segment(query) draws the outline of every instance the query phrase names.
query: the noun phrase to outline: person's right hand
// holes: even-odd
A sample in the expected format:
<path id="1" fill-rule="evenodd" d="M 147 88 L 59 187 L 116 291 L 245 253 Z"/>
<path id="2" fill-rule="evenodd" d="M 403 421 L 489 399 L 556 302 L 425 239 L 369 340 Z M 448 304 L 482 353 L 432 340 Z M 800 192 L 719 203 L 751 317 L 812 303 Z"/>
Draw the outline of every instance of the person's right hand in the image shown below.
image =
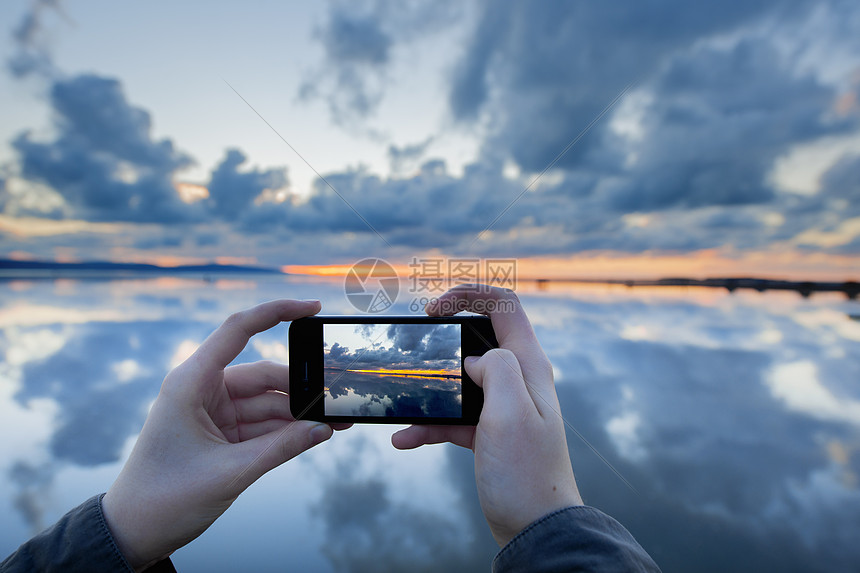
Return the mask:
<path id="1" fill-rule="evenodd" d="M 466 372 L 484 391 L 484 403 L 478 426 L 411 426 L 392 435 L 392 443 L 397 449 L 409 449 L 428 444 L 448 442 L 472 449 L 475 454 L 475 473 L 480 504 L 495 539 L 502 547 L 528 525 L 552 511 L 582 504 L 570 462 L 563 422 L 555 390 L 551 365 L 539 344 L 529 321 L 513 291 L 480 285 L 461 285 L 450 290 L 427 306 L 428 315 L 450 315 L 466 310 L 485 313 L 490 316 L 500 348 L 488 351 L 483 357 L 468 357 L 464 362 Z"/>

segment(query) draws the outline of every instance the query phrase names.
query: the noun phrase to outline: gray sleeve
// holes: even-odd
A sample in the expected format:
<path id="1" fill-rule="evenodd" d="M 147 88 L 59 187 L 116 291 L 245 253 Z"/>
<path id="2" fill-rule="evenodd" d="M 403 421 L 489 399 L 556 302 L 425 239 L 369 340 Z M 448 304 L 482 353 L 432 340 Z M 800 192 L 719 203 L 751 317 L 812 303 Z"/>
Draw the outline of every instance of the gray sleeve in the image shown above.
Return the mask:
<path id="1" fill-rule="evenodd" d="M 37 572 L 59 572 L 72 573 L 129 572 L 133 571 L 115 543 L 104 518 L 101 505 L 102 494 L 93 497 L 67 513 L 52 526 L 23 544 L 0 564 L 0 573 Z M 150 571 L 175 571 L 170 560 L 166 559 L 154 566 Z"/>
<path id="2" fill-rule="evenodd" d="M 660 572 L 658 566 L 625 528 L 614 519 L 594 508 L 586 506 L 577 506 L 560 510 L 547 515 L 525 528 L 500 551 L 493 563 L 493 573 L 520 572 L 561 572 L 584 571 L 615 572 Z"/>

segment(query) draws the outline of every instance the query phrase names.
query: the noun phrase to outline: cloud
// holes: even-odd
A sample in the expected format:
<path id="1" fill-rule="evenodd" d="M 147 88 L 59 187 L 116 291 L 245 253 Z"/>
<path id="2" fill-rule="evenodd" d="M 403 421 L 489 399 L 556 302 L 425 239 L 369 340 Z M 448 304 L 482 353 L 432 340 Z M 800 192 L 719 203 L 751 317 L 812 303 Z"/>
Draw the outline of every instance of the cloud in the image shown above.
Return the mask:
<path id="1" fill-rule="evenodd" d="M 645 136 L 629 148 L 634 156 L 633 165 L 627 169 L 621 183 L 610 187 L 606 201 L 620 212 L 661 210 L 670 207 L 693 208 L 715 205 L 728 206 L 774 202 L 776 194 L 766 179 L 776 159 L 791 146 L 857 127 L 853 120 L 835 121 L 826 114 L 834 95 L 833 90 L 810 77 L 796 77 L 788 62 L 781 59 L 774 46 L 757 39 L 746 39 L 727 49 L 721 46 L 703 47 L 673 58 L 647 89 L 652 94 L 642 113 Z"/>
<path id="2" fill-rule="evenodd" d="M 13 30 L 13 40 L 16 46 L 16 50 L 8 62 L 8 68 L 13 75 L 20 78 L 33 74 L 45 76 L 50 76 L 56 73 L 46 36 L 46 16 L 52 12 L 63 17 L 66 21 L 70 21 L 68 17 L 63 10 L 59 0 L 33 0 L 30 8 L 23 16 L 20 22 Z"/>
<path id="3" fill-rule="evenodd" d="M 50 91 L 56 135 L 52 141 L 36 141 L 30 132 L 21 133 L 12 143 L 20 159 L 20 175 L 23 179 L 46 185 L 63 197 L 73 217 L 96 221 L 122 221 L 175 223 L 193 218 L 193 209 L 180 201 L 172 183 L 174 172 L 192 163 L 189 157 L 175 150 L 171 140 L 154 141 L 151 136 L 151 119 L 149 113 L 128 103 L 119 81 L 90 74 L 54 82 Z"/>
<path id="4" fill-rule="evenodd" d="M 316 35 L 324 50 L 324 63 L 317 69 L 312 71 L 299 89 L 299 98 L 305 100 L 321 97 L 326 100 L 333 120 L 341 126 L 352 127 L 376 111 L 383 99 L 385 90 L 391 79 L 388 72 L 393 60 L 393 51 L 398 47 L 445 28 L 454 22 L 462 10 L 455 2 L 445 1 L 418 4 L 412 3 L 406 4 L 390 0 L 377 0 L 366 2 L 332 2 L 325 22 Z M 376 131 L 370 135 L 379 136 Z"/>
<path id="5" fill-rule="evenodd" d="M 318 95 L 324 90 L 324 96 L 328 101 L 330 111 L 334 120 L 342 124 L 347 123 L 354 117 L 366 116 L 375 110 L 382 98 L 385 68 L 390 58 L 390 52 L 393 40 L 387 31 L 381 28 L 382 20 L 371 14 L 346 13 L 339 10 L 331 10 L 327 22 L 318 34 L 325 51 L 326 67 L 332 70 L 331 88 L 324 87 L 327 81 L 306 81 L 300 89 L 300 97 L 306 100 Z M 319 80 L 329 80 L 327 76 Z"/>
<path id="6" fill-rule="evenodd" d="M 663 2 L 658 6 L 629 1 L 613 6 L 595 5 L 585 2 L 547 2 L 534 6 L 511 2 L 483 2 L 474 31 L 452 78 L 450 93 L 450 107 L 456 118 L 468 120 L 476 118 L 481 111 L 494 104 L 489 94 L 497 93 L 508 140 L 516 132 L 523 145 L 514 152 L 517 161 L 529 170 L 538 171 L 628 83 L 654 73 L 666 56 L 689 48 L 701 38 L 733 30 L 740 24 L 754 20 L 777 4 L 766 2 L 729 2 L 717 7 L 695 7 L 680 1 Z"/>
<path id="7" fill-rule="evenodd" d="M 360 167 L 323 174 L 336 191 L 317 181 L 309 197 L 290 194 L 286 168 L 249 168 L 243 151 L 231 148 L 211 171 L 208 199 L 185 205 L 172 187 L 177 174 L 193 161 L 168 139 L 153 139 L 149 112 L 129 103 L 118 80 L 91 75 L 50 80 L 55 133 L 47 139 L 23 132 L 12 143 L 18 159 L 0 196 L 6 214 L 175 225 L 161 240 L 130 229 L 123 240 L 126 247 L 192 249 L 201 254 L 246 254 L 250 249 L 276 264 L 343 260 L 371 254 L 405 258 L 433 250 L 456 256 L 524 256 L 593 251 L 644 252 L 744 251 L 794 248 L 854 254 L 860 239 L 851 219 L 860 216 L 855 204 L 856 155 L 822 168 L 818 192 L 802 195 L 787 192 L 772 181 L 773 167 L 799 147 L 811 148 L 828 138 L 850 139 L 860 131 L 860 112 L 856 105 L 858 85 L 852 78 L 860 50 L 848 24 L 860 17 L 854 2 L 817 3 L 736 2 L 706 9 L 674 0 L 660 5 L 593 5 L 585 2 L 479 3 L 474 14 L 451 1 L 415 6 L 379 0 L 357 4 L 332 3 L 317 36 L 326 60 L 304 86 L 327 100 L 341 123 L 350 124 L 372 115 L 414 42 L 427 41 L 452 26 L 464 27 L 464 44 L 446 48 L 461 55 L 448 76 L 451 117 L 483 139 L 481 155 L 459 173 L 450 173 L 443 159 L 426 155 L 433 136 L 412 145 L 387 147 L 393 177 L 384 177 Z M 537 182 L 533 179 L 631 81 L 631 90 Z M 19 43 L 35 42 L 40 23 L 22 23 Z M 106 238 L 70 238 L 70 244 L 94 251 Z M 44 251 L 44 241 L 33 239 L 33 249 Z"/>
<path id="8" fill-rule="evenodd" d="M 239 168 L 246 162 L 247 158 L 239 149 L 229 149 L 220 164 L 213 169 L 208 187 L 209 197 L 207 203 L 212 211 L 219 219 L 234 220 L 244 215 L 254 217 L 246 214 L 252 208 L 255 200 L 266 190 L 275 191 L 285 188 L 288 184 L 287 170 L 283 168 L 264 170 L 254 169 L 240 172 Z"/>
<path id="9" fill-rule="evenodd" d="M 332 346 L 326 358 L 328 365 L 347 368 L 351 363 L 390 368 L 459 369 L 460 343 L 460 329 L 458 325 L 431 324 L 392 324 L 384 327 L 384 336 L 378 331 L 357 327 L 354 331 L 362 336 L 364 345 L 351 351 L 337 341 L 338 335 L 336 330 L 332 328 Z M 343 325 L 346 329 L 350 329 L 352 325 Z"/>
<path id="10" fill-rule="evenodd" d="M 623 9 L 579 3 L 542 3 L 537 6 L 484 3 L 451 81 L 450 110 L 462 123 L 490 122 L 481 157 L 460 176 L 446 175 L 443 162 L 429 161 L 412 177 L 385 180 L 359 171 L 340 173 L 329 179 L 389 243 L 413 249 L 434 248 L 455 254 L 522 255 L 608 250 L 636 253 L 648 250 L 686 252 L 708 249 L 767 249 L 821 226 L 835 227 L 850 215 L 824 192 L 817 197 L 800 197 L 775 189 L 769 177 L 775 163 L 796 146 L 858 132 L 858 114 L 840 111 L 851 68 L 846 65 L 832 73 L 816 52 L 822 30 L 830 30 L 838 53 L 860 57 L 860 48 L 841 24 L 859 12 L 848 3 L 830 2 L 825 10 L 803 2 L 789 7 L 773 2 L 740 3 L 704 10 L 675 2 L 657 7 L 632 3 Z M 320 189 L 307 203 L 296 205 L 286 224 L 298 233 L 311 228 L 372 233 L 335 195 Z M 635 80 L 632 91 L 525 194 L 535 172 L 542 170 L 627 84 Z M 423 145 L 389 149 L 392 164 L 424 154 Z M 503 163 L 511 160 L 524 174 L 520 177 L 501 176 Z M 493 232 L 474 245 L 474 238 L 488 225 Z M 850 251 L 854 243 L 850 237 L 839 246 L 825 247 Z M 379 27 L 391 30 L 393 22 L 381 13 Z M 853 172 L 841 178 L 842 193 L 853 193 L 846 181 Z M 403 41 L 395 32 L 391 52 Z M 824 175 L 834 181 L 840 165 Z"/>

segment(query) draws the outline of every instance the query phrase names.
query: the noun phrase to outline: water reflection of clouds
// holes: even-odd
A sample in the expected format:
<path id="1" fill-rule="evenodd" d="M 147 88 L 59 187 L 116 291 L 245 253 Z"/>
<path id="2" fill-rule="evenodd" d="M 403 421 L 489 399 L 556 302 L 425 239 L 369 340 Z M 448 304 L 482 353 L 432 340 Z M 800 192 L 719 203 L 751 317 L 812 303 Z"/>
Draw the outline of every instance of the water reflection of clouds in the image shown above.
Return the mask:
<path id="1" fill-rule="evenodd" d="M 860 455 L 857 408 L 860 397 L 860 323 L 846 318 L 851 303 L 815 297 L 808 301 L 778 293 L 645 294 L 619 289 L 605 293 L 593 289 L 578 295 L 575 290 L 520 295 L 556 370 L 560 401 L 566 418 L 637 488 L 639 496 L 627 489 L 572 433 L 568 437 L 585 500 L 620 518 L 667 570 L 849 570 L 859 562 L 858 535 Z M 9 551 L 22 540 L 21 518 L 34 527 L 57 516 L 77 500 L 70 497 L 52 509 L 46 501 L 108 486 L 169 368 L 191 352 L 228 313 L 277 296 L 324 299 L 326 314 L 349 310 L 339 284 L 262 284 L 225 293 L 205 285 L 150 288 L 145 282 L 66 284 L 59 292 L 48 282 L 9 292 L 0 305 L 0 336 L 4 357 L 0 370 L 0 428 L 15 440 L 2 440 L 3 507 L 8 509 L 0 542 Z M 395 452 L 388 443 L 389 428 L 353 428 L 262 480 L 195 546 L 177 554 L 177 564 L 192 569 L 244 561 L 270 568 L 288 565 L 274 547 L 289 543 L 258 533 L 260 526 L 317 532 L 290 547 L 313 568 L 361 571 L 381 562 L 412 569 L 486 570 L 494 549 L 476 499 L 471 453 L 440 445 L 413 452 Z M 239 361 L 284 358 L 286 327 L 257 336 Z M 270 515 L 273 499 L 293 499 L 279 508 L 284 514 Z"/>
<path id="2" fill-rule="evenodd" d="M 406 452 L 395 451 L 389 444 L 390 427 L 365 426 L 334 436 L 330 451 L 313 459 L 312 474 L 319 477 L 323 490 L 320 498 L 313 506 L 313 520 L 323 523 L 324 535 L 320 542 L 321 550 L 336 571 L 360 572 L 381 571 L 486 571 L 497 547 L 489 535 L 475 495 L 470 452 L 452 452 L 449 448 L 437 446 Z M 455 466 L 450 463 L 458 454 L 463 454 Z"/>
<path id="3" fill-rule="evenodd" d="M 160 299 L 155 283 L 124 281 L 119 285 L 108 282 L 48 281 L 15 285 L 0 307 L 0 340 L 4 354 L 0 370 L 2 392 L 0 403 L 4 435 L 17 437 L 3 446 L 2 471 L 9 479 L 4 490 L 10 491 L 12 505 L 33 531 L 45 525 L 44 512 L 50 513 L 51 489 L 56 488 L 55 476 L 70 467 L 103 467 L 123 459 L 127 442 L 136 435 L 165 373 L 211 331 L 210 313 L 223 318 L 223 301 L 207 310 L 200 302 L 205 293 L 195 300 L 183 293 L 163 292 Z"/>
<path id="4" fill-rule="evenodd" d="M 325 374 L 332 380 L 325 397 L 325 411 L 326 415 L 409 417 L 414 416 L 459 417 L 462 413 L 461 387 L 459 381 L 443 378 L 417 378 L 402 376 L 386 376 L 375 374 L 344 371 L 336 371 Z"/>
<path id="5" fill-rule="evenodd" d="M 701 521 L 706 514 L 746 539 L 750 553 L 763 559 L 775 549 L 793 557 L 788 569 L 840 568 L 860 559 L 860 551 L 846 539 L 860 535 L 860 526 L 846 516 L 859 514 L 857 431 L 860 357 L 856 325 L 842 312 L 798 299 L 783 299 L 777 308 L 767 297 L 720 297 L 701 307 L 682 299 L 641 302 L 620 296 L 611 301 L 568 300 L 561 311 L 549 296 L 527 302 L 538 333 L 557 369 L 562 406 L 569 420 L 636 484 L 639 489 Z M 571 435 L 575 467 L 594 465 L 596 469 L 580 472 L 582 490 L 596 503 L 616 507 L 590 477 L 592 470 L 602 474 L 603 481 L 615 478 Z M 629 508 L 617 507 L 621 521 L 637 523 Z M 726 557 L 719 568 L 738 570 L 738 564 Z M 655 510 L 651 503 L 640 509 Z"/>

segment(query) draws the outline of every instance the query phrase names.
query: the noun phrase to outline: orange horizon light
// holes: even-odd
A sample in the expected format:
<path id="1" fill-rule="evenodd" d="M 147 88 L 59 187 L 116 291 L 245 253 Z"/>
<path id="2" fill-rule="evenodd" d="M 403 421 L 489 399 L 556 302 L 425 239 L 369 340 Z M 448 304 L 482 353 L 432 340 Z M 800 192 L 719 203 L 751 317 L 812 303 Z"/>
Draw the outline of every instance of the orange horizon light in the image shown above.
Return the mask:
<path id="1" fill-rule="evenodd" d="M 731 253 L 727 254 L 714 249 L 708 249 L 685 254 L 671 253 L 662 254 L 647 252 L 636 256 L 609 252 L 591 252 L 574 255 L 550 257 L 528 257 L 516 259 L 516 280 L 526 282 L 549 280 L 595 281 L 606 280 L 655 280 L 669 278 L 705 279 L 712 278 L 759 278 L 763 279 L 837 282 L 860 281 L 860 256 L 813 253 L 800 253 L 795 251 Z M 328 265 L 287 265 L 280 268 L 287 274 L 333 279 L 345 277 L 354 264 L 335 263 Z M 428 278 L 416 271 L 415 265 L 388 261 L 401 279 Z M 455 261 L 459 257 L 427 256 L 423 260 L 442 260 L 441 271 L 445 275 L 448 261 Z M 487 282 L 483 277 L 477 282 Z M 472 281 L 452 281 L 451 283 Z"/>
<path id="2" fill-rule="evenodd" d="M 403 369 L 346 369 L 347 372 L 367 373 L 380 375 L 423 376 L 428 377 L 437 376 L 442 377 L 461 376 L 458 372 L 455 371 L 441 370 Z"/>

